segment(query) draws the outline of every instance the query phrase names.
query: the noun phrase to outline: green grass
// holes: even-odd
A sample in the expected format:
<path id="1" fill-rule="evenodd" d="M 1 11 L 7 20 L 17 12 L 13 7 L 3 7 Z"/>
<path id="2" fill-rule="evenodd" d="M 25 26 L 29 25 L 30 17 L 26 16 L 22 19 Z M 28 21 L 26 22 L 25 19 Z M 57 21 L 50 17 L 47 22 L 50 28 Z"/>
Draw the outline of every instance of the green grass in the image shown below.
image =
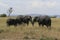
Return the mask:
<path id="1" fill-rule="evenodd" d="M 50 31 L 47 27 L 46 29 L 46 26 L 42 27 L 40 25 L 40 28 L 36 22 L 34 26 L 33 27 L 31 23 L 30 22 L 29 26 L 25 25 L 26 24 L 19 25 L 16 27 L 12 26 L 8 27 L 7 28 L 6 21 L 8 18 L 9 17 L 0 17 L 0 40 L 4 39 L 5 40 L 58 40 L 56 39 L 60 40 L 60 19 L 58 18 L 51 18 L 52 20 L 52 26 L 50 27 L 52 27 Z"/>

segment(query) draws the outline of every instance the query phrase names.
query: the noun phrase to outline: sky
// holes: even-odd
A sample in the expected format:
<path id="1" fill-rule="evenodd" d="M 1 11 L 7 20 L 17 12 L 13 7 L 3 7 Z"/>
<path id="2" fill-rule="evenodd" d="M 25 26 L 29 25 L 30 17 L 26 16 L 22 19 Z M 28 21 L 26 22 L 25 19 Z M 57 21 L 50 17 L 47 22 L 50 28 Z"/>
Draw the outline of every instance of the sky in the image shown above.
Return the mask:
<path id="1" fill-rule="evenodd" d="M 4 13 L 9 14 L 7 12 L 10 7 L 14 8 L 13 9 L 13 11 L 11 15 L 18 15 L 23 14 L 21 15 L 30 14 L 38 14 L 51 15 L 60 15 L 60 0 L 0 0 L 0 14 Z"/>

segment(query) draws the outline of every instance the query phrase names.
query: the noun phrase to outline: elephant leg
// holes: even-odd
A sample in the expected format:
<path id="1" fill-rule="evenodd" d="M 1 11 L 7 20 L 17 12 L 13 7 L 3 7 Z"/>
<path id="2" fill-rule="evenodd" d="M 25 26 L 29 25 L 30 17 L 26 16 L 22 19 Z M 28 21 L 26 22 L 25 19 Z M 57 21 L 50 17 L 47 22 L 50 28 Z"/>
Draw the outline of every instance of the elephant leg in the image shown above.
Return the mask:
<path id="1" fill-rule="evenodd" d="M 14 24 L 15 28 L 17 25 L 18 24 Z"/>
<path id="2" fill-rule="evenodd" d="M 27 22 L 27 27 L 29 24 L 29 22 Z"/>
<path id="3" fill-rule="evenodd" d="M 42 23 L 38 22 L 40 28 L 41 25 L 41 24 Z"/>

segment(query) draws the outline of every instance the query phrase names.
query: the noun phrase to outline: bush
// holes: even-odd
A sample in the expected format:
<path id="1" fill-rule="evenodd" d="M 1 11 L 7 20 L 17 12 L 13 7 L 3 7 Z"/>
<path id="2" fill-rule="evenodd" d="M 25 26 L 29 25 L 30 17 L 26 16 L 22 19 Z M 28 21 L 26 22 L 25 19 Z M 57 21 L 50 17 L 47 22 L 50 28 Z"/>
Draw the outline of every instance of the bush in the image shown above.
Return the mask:
<path id="1" fill-rule="evenodd" d="M 8 15 L 4 14 L 0 14 L 0 17 L 6 17 Z"/>
<path id="2" fill-rule="evenodd" d="M 58 16 L 51 16 L 51 18 L 56 18 Z"/>

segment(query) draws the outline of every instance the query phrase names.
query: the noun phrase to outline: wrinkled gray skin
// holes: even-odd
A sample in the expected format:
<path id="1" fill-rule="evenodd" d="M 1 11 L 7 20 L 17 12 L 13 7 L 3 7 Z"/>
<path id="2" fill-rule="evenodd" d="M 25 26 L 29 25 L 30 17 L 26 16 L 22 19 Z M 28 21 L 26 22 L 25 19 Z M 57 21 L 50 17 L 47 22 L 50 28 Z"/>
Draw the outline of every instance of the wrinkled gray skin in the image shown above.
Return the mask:
<path id="1" fill-rule="evenodd" d="M 6 22 L 8 26 L 15 25 L 13 26 L 17 26 L 17 22 L 16 19 L 10 19 L 12 18 L 6 20 L 8 21 Z"/>
<path id="2" fill-rule="evenodd" d="M 26 23 L 28 25 L 30 21 L 32 24 L 32 17 L 27 15 L 25 16 L 21 15 L 16 18 L 16 19 L 20 21 L 20 22 L 17 23 L 19 24 Z"/>
<path id="3" fill-rule="evenodd" d="M 34 23 L 37 22 L 38 22 L 39 26 L 42 25 L 42 26 L 46 25 L 47 29 L 49 27 L 51 27 L 51 18 L 48 16 L 38 16 L 34 17 L 34 18 L 32 23 L 34 27 Z"/>

